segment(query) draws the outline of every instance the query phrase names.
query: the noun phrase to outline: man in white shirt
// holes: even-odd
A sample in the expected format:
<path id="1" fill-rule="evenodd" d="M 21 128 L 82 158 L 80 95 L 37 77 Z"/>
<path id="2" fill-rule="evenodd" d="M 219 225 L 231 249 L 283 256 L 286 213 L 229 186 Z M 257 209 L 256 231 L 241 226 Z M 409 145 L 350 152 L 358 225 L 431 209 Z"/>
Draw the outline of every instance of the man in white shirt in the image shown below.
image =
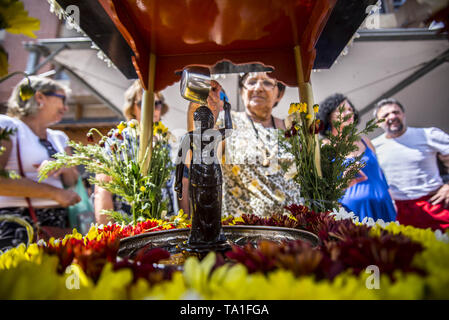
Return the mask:
<path id="1" fill-rule="evenodd" d="M 377 118 L 386 120 L 381 125 L 385 133 L 372 140 L 377 151 L 378 161 L 384 172 L 393 198 L 397 207 L 397 220 L 404 225 L 410 225 L 421 228 L 444 229 L 449 228 L 449 185 L 443 183 L 438 166 L 437 157 L 441 160 L 447 170 L 449 166 L 449 135 L 437 128 L 421 128 L 407 127 L 404 109 L 400 102 L 395 99 L 384 99 L 377 104 L 374 114 Z"/>

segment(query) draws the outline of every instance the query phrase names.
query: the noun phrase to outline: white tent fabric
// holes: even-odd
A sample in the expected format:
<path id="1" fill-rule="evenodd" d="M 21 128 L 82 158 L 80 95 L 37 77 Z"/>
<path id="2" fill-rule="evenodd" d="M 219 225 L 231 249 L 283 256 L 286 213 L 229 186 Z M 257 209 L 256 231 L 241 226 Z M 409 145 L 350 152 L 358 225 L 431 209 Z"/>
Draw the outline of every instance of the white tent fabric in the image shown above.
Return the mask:
<path id="1" fill-rule="evenodd" d="M 97 51 L 90 49 L 73 49 L 71 50 L 64 50 L 57 55 L 54 60 L 65 67 L 75 73 L 99 93 L 107 99 L 119 110 L 121 110 L 124 102 L 124 92 L 134 80 L 129 80 L 124 77 L 120 71 L 113 67 L 109 67 L 97 57 Z"/>
<path id="2" fill-rule="evenodd" d="M 378 41 L 355 41 L 350 47 L 347 54 L 340 57 L 330 69 L 312 73 L 312 80 L 315 102 L 319 103 L 327 96 L 336 92 L 341 92 L 349 97 L 359 110 L 418 69 L 425 63 L 449 49 L 449 43 L 445 38 L 440 40 Z M 408 125 L 420 127 L 436 126 L 449 133 L 449 119 L 447 110 L 449 106 L 449 63 L 444 63 L 432 71 L 394 95 L 405 105 Z M 117 69 L 109 67 L 96 56 L 96 51 L 88 49 L 80 50 L 65 50 L 58 54 L 54 59 L 74 72 L 83 79 L 98 92 L 102 94 L 118 108 L 122 108 L 124 91 L 134 81 L 125 78 Z M 186 113 L 188 102 L 180 97 L 179 82 L 162 91 L 171 110 L 164 116 L 164 123 L 172 130 L 186 130 Z M 234 109 L 242 109 L 237 87 L 237 75 L 229 74 L 217 79 L 224 87 Z M 299 101 L 297 88 L 288 87 L 284 97 L 274 111 L 277 116 L 286 117 L 290 103 Z M 373 116 L 369 111 L 362 119 L 362 124 Z M 379 129 L 370 136 L 378 136 L 383 131 Z"/>

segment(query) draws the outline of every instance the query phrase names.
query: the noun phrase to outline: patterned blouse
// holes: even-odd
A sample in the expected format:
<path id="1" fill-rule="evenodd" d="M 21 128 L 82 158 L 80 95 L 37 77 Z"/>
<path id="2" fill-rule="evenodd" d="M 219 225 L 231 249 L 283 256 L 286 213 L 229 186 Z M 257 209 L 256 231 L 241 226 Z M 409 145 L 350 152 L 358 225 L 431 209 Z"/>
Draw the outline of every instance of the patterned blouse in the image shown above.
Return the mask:
<path id="1" fill-rule="evenodd" d="M 231 112 L 233 127 L 232 135 L 225 140 L 226 146 L 222 167 L 223 177 L 223 215 L 231 215 L 238 216 L 244 213 L 248 214 L 252 213 L 261 216 L 269 216 L 275 213 L 284 213 L 288 211 L 283 206 L 302 203 L 300 196 L 300 186 L 291 179 L 283 178 L 286 172 L 281 169 L 280 163 L 285 162 L 289 164 L 293 164 L 293 157 L 284 150 L 279 150 L 278 143 L 278 130 L 274 128 L 266 128 L 256 122 L 251 121 L 245 112 Z M 224 115 L 222 111 L 217 121 L 218 128 L 223 128 Z"/>

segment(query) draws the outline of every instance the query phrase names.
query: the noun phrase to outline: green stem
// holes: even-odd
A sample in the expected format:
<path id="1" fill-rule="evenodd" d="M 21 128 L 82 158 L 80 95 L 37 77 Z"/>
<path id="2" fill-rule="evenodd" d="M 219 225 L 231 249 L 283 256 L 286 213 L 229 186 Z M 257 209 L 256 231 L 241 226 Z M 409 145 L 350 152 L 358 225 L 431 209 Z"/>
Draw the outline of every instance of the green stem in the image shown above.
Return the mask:
<path id="1" fill-rule="evenodd" d="M 28 83 L 29 81 L 28 74 L 25 72 L 21 71 L 17 71 L 12 73 L 11 73 L 0 79 L 0 83 L 1 83 L 16 75 L 23 75 L 28 79 Z"/>
<path id="2" fill-rule="evenodd" d="M 96 131 L 94 132 L 98 133 L 98 134 L 102 139 L 104 136 L 99 130 L 95 128 L 91 128 L 89 131 L 89 133 L 93 131 Z"/>

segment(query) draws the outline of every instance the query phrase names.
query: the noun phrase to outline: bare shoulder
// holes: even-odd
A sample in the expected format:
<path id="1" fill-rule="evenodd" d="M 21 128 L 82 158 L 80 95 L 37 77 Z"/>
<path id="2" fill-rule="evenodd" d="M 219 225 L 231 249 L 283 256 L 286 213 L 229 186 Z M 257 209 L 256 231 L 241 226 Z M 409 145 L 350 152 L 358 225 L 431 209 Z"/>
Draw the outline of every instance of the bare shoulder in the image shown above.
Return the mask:
<path id="1" fill-rule="evenodd" d="M 285 122 L 284 120 L 273 116 L 274 121 L 277 129 L 280 129 L 285 130 L 286 128 Z"/>
<path id="2" fill-rule="evenodd" d="M 375 148 L 372 142 L 368 137 L 364 136 L 363 138 L 362 136 L 363 141 L 365 141 L 365 142 L 370 149 L 375 152 Z"/>

